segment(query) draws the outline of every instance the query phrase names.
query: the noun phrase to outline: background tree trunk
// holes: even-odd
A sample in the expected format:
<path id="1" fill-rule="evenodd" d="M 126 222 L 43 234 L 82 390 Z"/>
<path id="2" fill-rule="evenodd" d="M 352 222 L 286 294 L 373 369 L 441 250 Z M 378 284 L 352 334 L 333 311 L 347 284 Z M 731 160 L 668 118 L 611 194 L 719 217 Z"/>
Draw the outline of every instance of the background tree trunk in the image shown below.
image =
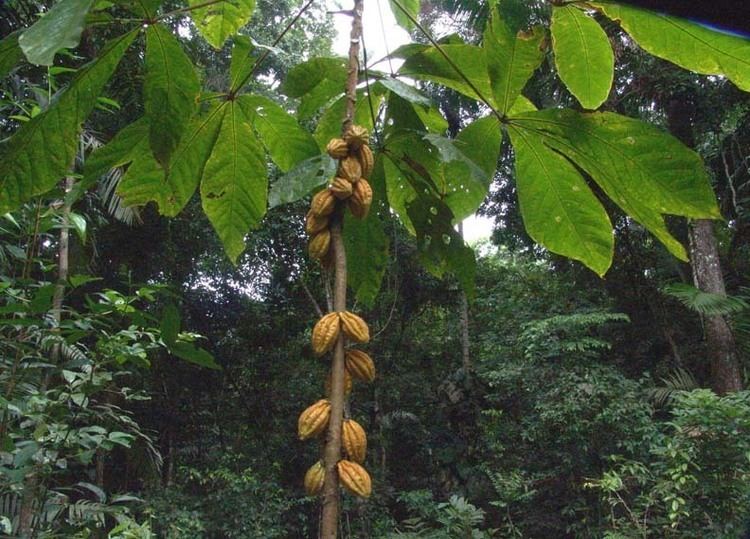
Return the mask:
<path id="1" fill-rule="evenodd" d="M 459 294 L 459 320 L 461 345 L 462 365 L 464 373 L 464 385 L 468 388 L 471 384 L 471 374 L 472 368 L 470 350 L 469 315 L 468 299 L 463 288 L 461 288 Z M 463 239 L 463 222 L 458 223 L 458 231 Z"/>
<path id="2" fill-rule="evenodd" d="M 706 346 L 710 366 L 711 386 L 719 394 L 738 391 L 742 388 L 742 383 L 737 348 L 732 330 L 724 315 L 711 315 L 704 318 Z M 711 220 L 699 219 L 689 223 L 689 254 L 694 284 L 699 289 L 705 292 L 726 295 L 724 279 L 719 259 L 718 246 Z M 691 125 L 692 106 L 686 99 L 673 99 L 667 105 L 667 117 L 670 131 L 687 146 L 694 148 L 695 142 Z"/>
<path id="3" fill-rule="evenodd" d="M 719 395 L 742 390 L 742 381 L 736 344 L 733 332 L 726 318 L 720 315 L 710 315 L 704 317 L 706 340 L 710 363 L 711 386 Z M 718 253 L 718 247 L 711 220 L 694 220 L 689 227 L 690 256 L 694 283 L 699 290 L 715 294 L 726 295 L 725 286 Z"/>

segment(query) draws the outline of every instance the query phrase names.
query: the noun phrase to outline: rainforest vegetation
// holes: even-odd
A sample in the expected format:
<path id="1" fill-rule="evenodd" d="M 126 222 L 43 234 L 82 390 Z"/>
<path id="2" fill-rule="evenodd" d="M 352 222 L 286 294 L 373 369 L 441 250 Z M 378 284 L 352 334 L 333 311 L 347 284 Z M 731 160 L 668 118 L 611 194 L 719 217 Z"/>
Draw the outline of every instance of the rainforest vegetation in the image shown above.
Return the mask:
<path id="1" fill-rule="evenodd" d="M 608 1 L 443 0 L 6 0 L 0 4 L 0 537 L 101 539 L 442 538 L 741 539 L 750 533 L 750 178 L 750 40 L 676 17 Z M 366 40 L 372 29 L 390 39 L 380 17 L 363 17 L 364 3 L 393 15 L 412 41 L 376 58 Z M 475 214 L 492 222 L 491 236 L 467 243 L 463 222 Z M 334 54 L 335 19 L 351 24 L 348 56 Z"/>

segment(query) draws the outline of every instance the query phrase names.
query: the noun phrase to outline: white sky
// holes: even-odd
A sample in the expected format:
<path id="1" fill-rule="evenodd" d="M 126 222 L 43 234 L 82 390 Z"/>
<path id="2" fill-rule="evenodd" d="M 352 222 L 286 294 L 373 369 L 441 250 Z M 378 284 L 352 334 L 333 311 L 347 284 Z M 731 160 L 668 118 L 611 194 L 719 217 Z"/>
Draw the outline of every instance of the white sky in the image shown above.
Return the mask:
<path id="1" fill-rule="evenodd" d="M 411 41 L 408 33 L 397 25 L 388 1 L 383 0 L 365 0 L 364 5 L 363 21 L 364 39 L 369 61 L 379 60 L 400 46 Z M 464 220 L 464 236 L 467 242 L 471 243 L 478 240 L 488 238 L 492 230 L 492 220 L 484 217 L 472 216 Z M 345 15 L 338 14 L 333 15 L 335 28 L 337 34 L 334 40 L 333 47 L 334 53 L 344 56 L 348 55 L 351 18 Z M 354 3 L 350 0 L 327 0 L 326 4 L 329 11 L 334 11 L 351 8 Z M 379 66 L 380 69 L 386 69 L 386 66 Z"/>

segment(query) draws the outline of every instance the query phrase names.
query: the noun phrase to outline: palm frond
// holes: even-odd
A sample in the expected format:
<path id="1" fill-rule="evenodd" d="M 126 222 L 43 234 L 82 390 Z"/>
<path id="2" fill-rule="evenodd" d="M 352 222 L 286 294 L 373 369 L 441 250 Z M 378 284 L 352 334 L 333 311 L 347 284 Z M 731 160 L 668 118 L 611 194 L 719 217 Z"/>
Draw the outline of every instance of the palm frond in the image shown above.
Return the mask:
<path id="1" fill-rule="evenodd" d="M 699 387 L 697 382 L 691 373 L 685 369 L 677 367 L 668 375 L 662 379 L 664 386 L 660 387 L 656 387 L 649 390 L 649 398 L 655 405 L 660 407 L 666 405 L 674 396 L 677 391 L 690 391 Z"/>
<path id="2" fill-rule="evenodd" d="M 682 283 L 674 283 L 666 286 L 662 288 L 662 292 L 676 299 L 689 309 L 702 315 L 712 316 L 733 314 L 743 311 L 749 307 L 748 303 L 744 298 L 701 291 L 693 286 Z"/>

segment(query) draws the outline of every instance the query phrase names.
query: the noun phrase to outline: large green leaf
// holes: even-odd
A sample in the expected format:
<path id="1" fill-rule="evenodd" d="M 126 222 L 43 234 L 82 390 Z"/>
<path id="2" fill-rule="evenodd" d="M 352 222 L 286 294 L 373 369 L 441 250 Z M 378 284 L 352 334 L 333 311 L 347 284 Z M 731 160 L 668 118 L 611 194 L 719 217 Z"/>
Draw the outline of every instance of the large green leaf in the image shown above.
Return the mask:
<path id="1" fill-rule="evenodd" d="M 386 110 L 386 118 L 384 130 L 386 134 L 395 131 L 406 129 L 428 132 L 438 134 L 444 134 L 447 129 L 447 121 L 441 116 L 439 111 L 433 106 L 426 106 L 409 102 L 393 92 L 389 92 Z"/>
<path id="2" fill-rule="evenodd" d="M 62 48 L 72 48 L 77 46 L 82 32 L 85 26 L 86 15 L 93 4 L 93 0 L 60 0 L 33 25 L 20 35 L 18 41 L 20 46 L 29 62 L 39 65 L 53 65 L 55 53 Z"/>
<path id="3" fill-rule="evenodd" d="M 228 257 L 235 263 L 245 247 L 244 237 L 250 230 L 258 225 L 265 214 L 268 188 L 268 178 L 264 151 L 241 107 L 234 101 L 230 101 L 225 109 L 220 131 L 205 167 L 201 187 L 201 198 L 204 211 L 222 241 Z"/>
<path id="4" fill-rule="evenodd" d="M 576 169 L 565 157 L 545 146 L 541 137 L 535 133 L 510 126 L 509 131 L 515 154 L 516 184 L 522 217 L 527 231 L 532 239 L 551 251 L 582 262 L 601 276 L 605 273 L 611 264 L 614 246 L 614 239 L 611 223 L 603 207 Z"/>
<path id="5" fill-rule="evenodd" d="M 164 171 L 150 151 L 149 136 L 149 125 L 143 117 L 122 129 L 104 146 L 96 150 L 85 162 L 82 181 L 75 187 L 87 188 L 100 177 L 112 169 L 119 167 L 126 167 L 117 185 L 117 193 L 122 199 L 125 206 L 143 205 L 154 200 L 160 205 L 164 205 Z"/>
<path id="6" fill-rule="evenodd" d="M 430 47 L 408 57 L 399 70 L 399 74 L 438 83 L 474 99 L 481 100 L 482 97 L 492 102 L 492 92 L 487 71 L 487 60 L 485 56 L 485 49 L 470 45 L 460 44 L 456 45 L 442 45 L 441 49 L 462 72 L 471 83 L 469 84 L 435 47 Z M 472 85 L 481 93 L 481 97 L 473 90 Z"/>
<path id="7" fill-rule="evenodd" d="M 377 82 L 382 85 L 390 91 L 394 93 L 403 99 L 415 105 L 420 105 L 428 107 L 432 105 L 432 101 L 426 96 L 420 92 L 413 86 L 407 84 L 395 78 L 383 78 Z"/>
<path id="8" fill-rule="evenodd" d="M 254 12 L 256 5 L 256 0 L 222 0 L 204 7 L 196 7 L 206 3 L 205 0 L 189 0 L 189 6 L 198 8 L 191 10 L 192 20 L 205 39 L 216 49 L 220 49 L 228 38 L 249 22 Z"/>
<path id="9" fill-rule="evenodd" d="M 86 188 L 98 178 L 113 168 L 126 167 L 117 187 L 117 193 L 122 199 L 125 206 L 143 205 L 153 200 L 160 205 L 165 205 L 164 171 L 150 151 L 149 136 L 149 127 L 144 116 L 121 130 L 104 146 L 96 150 L 86 161 L 80 185 Z"/>
<path id="10" fill-rule="evenodd" d="M 10 139 L 0 155 L 0 213 L 8 212 L 33 196 L 41 194 L 54 187 L 59 180 L 69 172 L 78 148 L 78 137 L 83 122 L 93 109 L 102 90 L 117 66 L 122 56 L 136 35 L 137 29 L 115 39 L 106 46 L 99 57 L 81 69 L 66 88 L 53 100 L 48 109 L 25 124 Z"/>
<path id="11" fill-rule="evenodd" d="M 143 141 L 148 139 L 149 127 L 145 117 L 141 118 L 123 128 L 106 144 L 95 150 L 85 161 L 82 181 L 87 183 L 100 177 L 113 168 L 124 166 L 141 156 L 138 151 Z"/>
<path id="12" fill-rule="evenodd" d="M 417 20 L 420 12 L 420 0 L 389 0 L 390 6 L 397 23 L 400 26 L 409 32 L 410 32 L 416 28 L 410 17 Z"/>
<path id="13" fill-rule="evenodd" d="M 356 300 L 368 306 L 372 306 L 380 289 L 381 283 L 387 267 L 389 254 L 389 237 L 384 233 L 381 215 L 387 215 L 388 208 L 385 202 L 383 161 L 382 154 L 376 160 L 373 173 L 370 178 L 370 182 L 373 189 L 373 201 L 371 209 L 366 219 L 360 220 L 353 217 L 350 212 L 346 212 L 343 232 L 347 258 L 347 272 L 349 285 L 354 292 Z"/>
<path id="14" fill-rule="evenodd" d="M 485 182 L 489 185 L 493 178 L 496 170 L 502 139 L 502 133 L 500 123 L 494 114 L 486 117 L 475 120 L 460 131 L 456 138 L 456 143 L 464 156 L 478 166 L 485 173 Z"/>
<path id="15" fill-rule="evenodd" d="M 237 100 L 238 105 L 243 109 L 244 113 L 258 133 L 264 145 L 275 163 L 283 172 L 287 172 L 302 161 L 320 153 L 318 146 L 314 138 L 298 124 L 295 118 L 288 113 L 276 103 L 265 97 L 254 95 L 241 95 Z"/>
<path id="16" fill-rule="evenodd" d="M 700 157 L 669 134 L 640 121 L 610 113 L 579 113 L 571 110 L 551 109 L 519 114 L 512 122 L 516 126 L 534 131 L 542 136 L 545 144 L 567 156 L 592 177 L 615 203 L 650 230 L 679 258 L 686 259 L 684 247 L 671 236 L 664 223 L 662 213 L 697 218 L 721 218 L 707 175 Z"/>
<path id="17" fill-rule="evenodd" d="M 146 71 L 144 87 L 144 105 L 150 128 L 150 144 L 156 158 L 164 167 L 168 167 L 169 160 L 176 147 L 185 129 L 197 108 L 197 100 L 200 90 L 200 83 L 193 65 L 170 30 L 158 24 L 146 28 Z"/>
<path id="18" fill-rule="evenodd" d="M 429 194 L 421 194 L 408 204 L 407 211 L 416 231 L 418 249 L 421 261 L 427 270 L 438 277 L 442 277 L 446 271 L 451 273 L 456 277 L 469 298 L 473 298 L 474 292 L 476 263 L 473 250 L 465 244 L 462 237 L 453 227 L 455 219 L 449 208 L 436 196 Z"/>
<path id="19" fill-rule="evenodd" d="M 628 6 L 609 2 L 593 2 L 592 5 L 598 8 L 608 17 L 621 25 L 643 49 L 656 56 L 674 63 L 686 69 L 708 75 L 725 75 L 741 89 L 750 92 L 750 40 L 711 30 L 686 20 Z"/>
<path id="20" fill-rule="evenodd" d="M 239 90 L 242 83 L 250 74 L 255 64 L 256 59 L 250 55 L 253 49 L 251 40 L 248 36 L 238 35 L 234 39 L 230 67 L 230 92 L 235 93 Z"/>
<path id="21" fill-rule="evenodd" d="M 495 8 L 490 18 L 484 33 L 483 48 L 486 54 L 486 63 L 493 96 L 497 109 L 501 114 L 505 114 L 512 106 L 516 99 L 520 94 L 529 78 L 540 64 L 544 56 L 543 46 L 545 33 L 541 27 L 535 27 L 529 32 L 522 31 L 516 32 L 511 30 Z"/>
<path id="22" fill-rule="evenodd" d="M 224 114 L 229 102 L 225 101 L 217 105 L 206 114 L 194 118 L 187 130 L 172 158 L 169 171 L 163 186 L 164 192 L 163 203 L 159 204 L 161 213 L 170 217 L 177 215 L 184 207 L 190 199 L 204 175 L 206 164 L 211 156 L 222 125 Z"/>
<path id="23" fill-rule="evenodd" d="M 21 58 L 21 50 L 18 44 L 19 32 L 15 32 L 0 40 L 0 78 L 5 77 Z"/>
<path id="24" fill-rule="evenodd" d="M 274 182 L 269 194 L 269 204 L 270 208 L 300 200 L 316 188 L 332 179 L 336 172 L 337 162 L 324 153 L 303 161 L 289 172 Z"/>
<path id="25" fill-rule="evenodd" d="M 614 57 L 608 37 L 600 25 L 575 6 L 554 6 L 551 28 L 555 61 L 559 76 L 585 109 L 596 109 L 608 98 L 614 75 Z"/>
<path id="26" fill-rule="evenodd" d="M 313 58 L 292 68 L 281 86 L 281 91 L 290 97 L 301 98 L 298 114 L 301 119 L 311 118 L 318 110 L 344 91 L 348 71 L 346 59 L 340 58 Z"/>

